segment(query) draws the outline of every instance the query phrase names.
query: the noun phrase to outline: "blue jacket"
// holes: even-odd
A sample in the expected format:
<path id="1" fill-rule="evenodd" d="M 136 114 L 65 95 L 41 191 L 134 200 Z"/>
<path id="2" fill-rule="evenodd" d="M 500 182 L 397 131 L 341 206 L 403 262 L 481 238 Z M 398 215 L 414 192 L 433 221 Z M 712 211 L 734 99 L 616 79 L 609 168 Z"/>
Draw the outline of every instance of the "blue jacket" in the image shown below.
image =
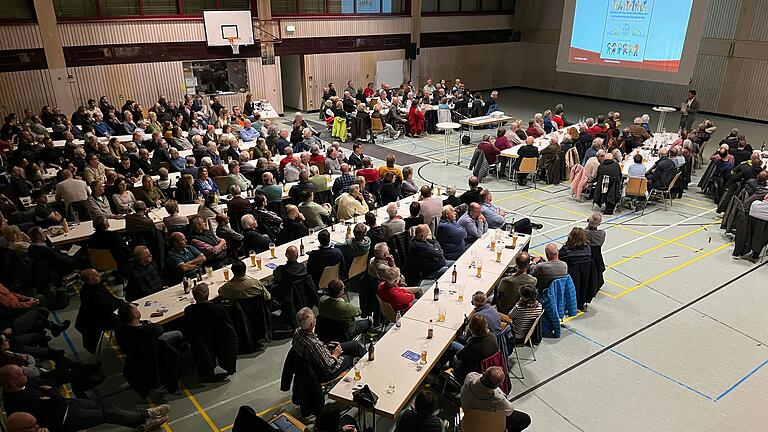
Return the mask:
<path id="1" fill-rule="evenodd" d="M 567 276 L 553 280 L 548 289 L 545 293 L 554 299 L 554 303 L 556 306 L 557 315 L 559 319 L 563 319 L 566 312 L 571 317 L 576 316 L 578 312 L 577 308 L 576 293 L 575 286 L 570 275 L 565 275 Z"/>
<path id="2" fill-rule="evenodd" d="M 242 128 L 240 131 L 240 137 L 243 142 L 249 142 L 254 141 L 258 139 L 260 134 L 259 133 L 255 128 L 251 127 L 247 128 Z"/>
<path id="3" fill-rule="evenodd" d="M 456 222 L 451 222 L 445 219 L 441 219 L 438 226 L 436 237 L 442 248 L 446 259 L 451 260 L 456 260 L 462 255 L 465 250 L 465 239 L 467 235 L 465 228 Z"/>
<path id="4" fill-rule="evenodd" d="M 114 135 L 114 130 L 110 127 L 108 123 L 101 121 L 103 122 L 98 122 L 93 124 L 94 130 L 97 137 L 106 137 L 107 135 L 111 136 Z"/>

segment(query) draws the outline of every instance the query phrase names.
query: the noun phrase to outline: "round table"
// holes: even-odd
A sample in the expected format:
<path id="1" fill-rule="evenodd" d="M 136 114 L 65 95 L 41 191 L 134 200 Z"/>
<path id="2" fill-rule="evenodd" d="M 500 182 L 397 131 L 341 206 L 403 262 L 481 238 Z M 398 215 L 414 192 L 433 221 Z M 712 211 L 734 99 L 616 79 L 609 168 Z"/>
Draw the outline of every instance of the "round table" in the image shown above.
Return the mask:
<path id="1" fill-rule="evenodd" d="M 651 108 L 655 111 L 660 113 L 656 132 L 662 132 L 663 130 L 665 118 L 667 113 L 674 112 L 676 111 L 676 108 L 671 107 L 659 106 Z"/>
<path id="2" fill-rule="evenodd" d="M 458 123 L 450 122 L 442 122 L 436 124 L 436 127 L 444 130 L 445 136 L 444 161 L 447 166 L 448 162 L 448 151 L 450 143 L 450 137 L 454 131 L 460 128 L 462 126 Z M 460 150 L 460 144 L 459 146 L 459 152 Z"/>

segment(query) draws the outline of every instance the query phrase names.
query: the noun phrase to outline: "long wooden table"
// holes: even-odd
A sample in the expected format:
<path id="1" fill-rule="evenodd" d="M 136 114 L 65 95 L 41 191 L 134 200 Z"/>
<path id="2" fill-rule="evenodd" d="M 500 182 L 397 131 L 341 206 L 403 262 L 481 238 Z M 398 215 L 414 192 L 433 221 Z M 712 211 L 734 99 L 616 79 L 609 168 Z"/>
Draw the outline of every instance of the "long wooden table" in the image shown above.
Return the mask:
<path id="1" fill-rule="evenodd" d="M 502 123 L 513 120 L 515 118 L 505 115 L 496 117 L 487 115 L 472 118 L 468 118 L 460 120 L 459 123 L 463 125 L 468 126 L 469 132 L 470 140 L 472 140 L 474 128 L 483 127 L 491 125 L 496 125 L 500 126 Z"/>
<path id="2" fill-rule="evenodd" d="M 401 329 L 394 326 L 375 344 L 375 359 L 371 363 L 365 357 L 359 362 L 362 380 L 354 381 L 354 371 L 350 370 L 342 381 L 336 384 L 329 394 L 331 398 L 341 403 L 352 404 L 352 392 L 361 385 L 368 385 L 379 397 L 375 410 L 376 414 L 394 418 L 404 409 L 431 370 L 456 336 L 464 321 L 464 317 L 472 313 L 473 309 L 471 302 L 472 294 L 477 291 L 490 292 L 519 251 L 529 242 L 531 236 L 519 235 L 516 248 L 503 250 L 500 264 L 495 262 L 497 253 L 490 251 L 490 240 L 493 234 L 489 232 L 473 244 L 456 262 L 458 276 L 455 284 L 451 283 L 452 269 L 447 271 L 437 280 L 441 295 L 436 303 L 433 299 L 433 284 L 424 294 L 405 314 L 401 320 Z M 401 356 L 408 350 L 419 354 L 425 341 L 428 345 L 427 363 L 419 367 L 418 363 Z M 476 278 L 476 269 L 469 266 L 473 250 L 484 262 L 481 278 Z M 430 319 L 433 323 L 433 339 L 426 340 Z M 439 308 L 445 308 L 445 321 L 437 322 Z M 464 286 L 464 297 L 462 302 L 457 301 L 460 286 Z M 394 392 L 390 391 L 394 384 Z"/>

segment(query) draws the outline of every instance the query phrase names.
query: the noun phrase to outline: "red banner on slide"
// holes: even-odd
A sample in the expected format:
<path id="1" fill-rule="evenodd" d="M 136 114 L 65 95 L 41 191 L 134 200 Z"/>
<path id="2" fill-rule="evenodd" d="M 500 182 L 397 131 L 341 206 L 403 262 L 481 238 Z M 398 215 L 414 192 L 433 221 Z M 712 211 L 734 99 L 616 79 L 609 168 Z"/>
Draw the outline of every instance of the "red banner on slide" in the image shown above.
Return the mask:
<path id="1" fill-rule="evenodd" d="M 639 62 L 608 59 L 604 59 L 600 58 L 600 53 L 571 47 L 569 55 L 569 63 L 576 64 L 588 64 L 647 70 L 676 73 L 680 65 L 680 60 L 669 60 L 663 61 L 653 60 L 637 61 Z"/>

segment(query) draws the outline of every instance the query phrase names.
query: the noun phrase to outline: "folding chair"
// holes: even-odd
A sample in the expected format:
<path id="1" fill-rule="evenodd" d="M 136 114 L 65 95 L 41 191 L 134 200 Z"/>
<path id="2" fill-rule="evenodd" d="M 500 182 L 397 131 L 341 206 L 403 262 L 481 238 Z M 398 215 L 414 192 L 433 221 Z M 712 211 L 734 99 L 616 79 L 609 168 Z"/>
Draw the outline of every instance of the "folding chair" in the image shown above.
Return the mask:
<path id="1" fill-rule="evenodd" d="M 315 166 L 317 167 L 319 171 L 319 175 L 324 175 L 325 173 L 325 166 L 324 162 L 318 161 L 310 161 L 309 164 L 311 166 Z"/>
<path id="2" fill-rule="evenodd" d="M 91 266 L 93 268 L 100 273 L 104 274 L 109 273 L 117 273 L 118 267 L 116 261 L 111 253 L 109 249 L 102 249 L 88 248 L 87 251 Z M 125 279 L 123 279 L 123 289 L 125 289 Z"/>
<path id="3" fill-rule="evenodd" d="M 513 336 L 512 350 L 514 353 L 518 367 L 520 371 L 520 377 L 517 377 L 513 372 L 512 374 L 515 378 L 520 380 L 524 379 L 522 367 L 518 353 L 518 347 L 529 346 L 531 350 L 533 357 L 532 361 L 536 362 L 535 352 L 534 345 L 533 347 L 532 337 L 535 331 L 544 312 L 543 310 L 539 315 L 534 321 L 526 334 L 525 338 L 523 339 L 522 344 L 518 345 L 517 341 Z M 511 367 L 510 370 L 511 373 Z"/>
<path id="4" fill-rule="evenodd" d="M 643 177 L 629 177 L 627 183 L 625 187 L 625 199 L 629 198 L 634 203 L 636 203 L 638 198 L 643 198 L 644 202 L 643 206 L 647 205 L 647 178 Z"/>
<path id="5" fill-rule="evenodd" d="M 395 324 L 396 322 L 396 312 L 390 304 L 384 301 L 377 295 L 377 299 L 381 310 L 381 312 L 385 319 L 390 323 Z"/>
<path id="6" fill-rule="evenodd" d="M 347 280 L 349 280 L 362 274 L 364 274 L 367 269 L 368 261 L 368 254 L 355 257 L 352 262 L 349 270 Z"/>
<path id="7" fill-rule="evenodd" d="M 461 420 L 461 432 L 504 432 L 506 429 L 506 413 L 503 411 L 493 411 L 465 410 L 463 418 Z"/>
<path id="8" fill-rule="evenodd" d="M 229 181 L 227 177 L 225 176 L 219 176 L 213 178 L 217 185 L 220 194 L 226 194 L 229 186 Z"/>
<path id="9" fill-rule="evenodd" d="M 650 201 L 656 194 L 661 194 L 662 200 L 664 206 L 664 210 L 667 211 L 666 200 L 668 197 L 670 204 L 670 208 L 672 205 L 672 201 L 673 201 L 671 192 L 679 178 L 682 174 L 682 172 L 678 172 L 674 177 L 666 188 L 661 190 L 657 189 L 652 189 L 649 194 L 648 201 Z M 641 214 L 642 215 L 644 214 L 645 206 Z"/>
<path id="10" fill-rule="evenodd" d="M 381 118 L 376 118 L 372 117 L 371 120 L 371 133 L 373 137 L 375 137 L 379 135 L 383 135 L 386 136 L 386 131 L 383 125 Z M 382 143 L 386 141 L 382 140 Z"/>
<path id="11" fill-rule="evenodd" d="M 318 287 L 320 291 L 325 290 L 328 286 L 329 282 L 335 279 L 339 279 L 340 264 L 333 265 L 335 266 L 326 267 L 323 272 L 318 283 Z"/>
<path id="12" fill-rule="evenodd" d="M 510 178 L 511 181 L 515 181 L 515 190 L 517 190 L 517 183 L 515 177 L 521 174 L 529 175 L 533 175 L 532 183 L 533 182 L 534 189 L 536 189 L 536 184 L 538 168 L 538 158 L 532 157 L 527 158 L 523 158 L 520 163 L 519 167 L 512 173 L 513 177 Z"/>

